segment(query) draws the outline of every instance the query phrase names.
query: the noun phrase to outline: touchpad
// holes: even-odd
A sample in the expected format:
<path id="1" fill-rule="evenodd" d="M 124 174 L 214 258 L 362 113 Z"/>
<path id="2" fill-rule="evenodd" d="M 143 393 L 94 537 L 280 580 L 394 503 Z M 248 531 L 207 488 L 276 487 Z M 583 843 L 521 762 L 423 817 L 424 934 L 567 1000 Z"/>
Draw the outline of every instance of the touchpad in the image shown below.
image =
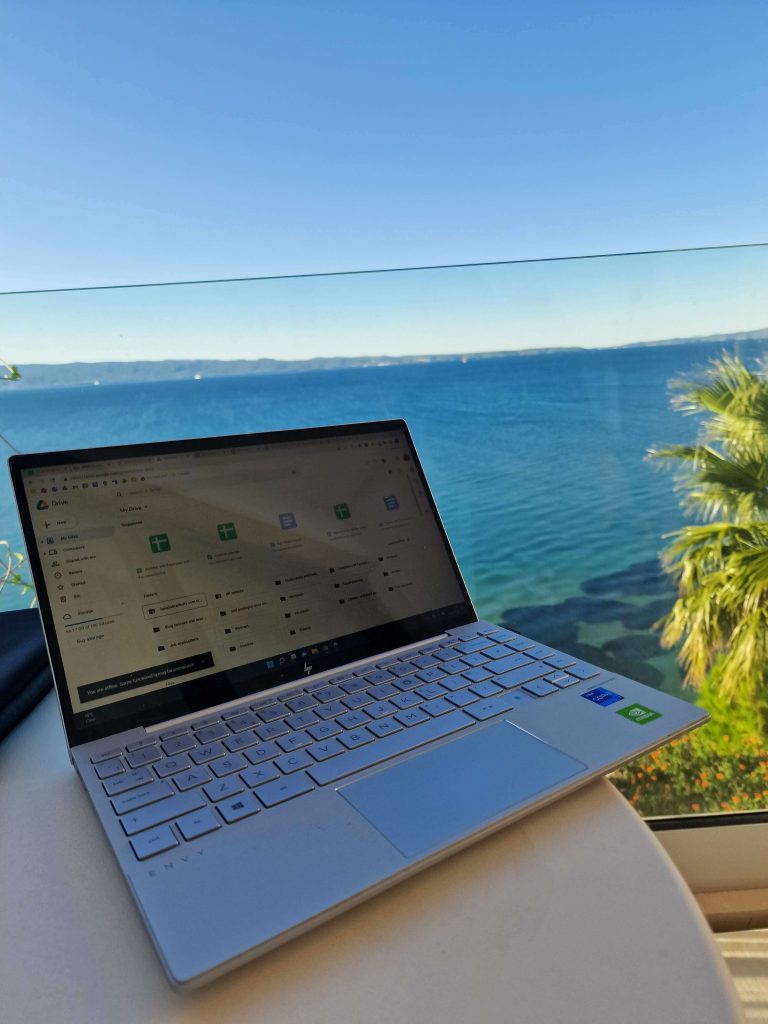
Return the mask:
<path id="1" fill-rule="evenodd" d="M 502 722 L 415 757 L 339 789 L 341 795 L 408 858 L 455 840 L 486 822 L 527 802 L 533 797 L 584 771 L 585 765 L 507 722 Z"/>

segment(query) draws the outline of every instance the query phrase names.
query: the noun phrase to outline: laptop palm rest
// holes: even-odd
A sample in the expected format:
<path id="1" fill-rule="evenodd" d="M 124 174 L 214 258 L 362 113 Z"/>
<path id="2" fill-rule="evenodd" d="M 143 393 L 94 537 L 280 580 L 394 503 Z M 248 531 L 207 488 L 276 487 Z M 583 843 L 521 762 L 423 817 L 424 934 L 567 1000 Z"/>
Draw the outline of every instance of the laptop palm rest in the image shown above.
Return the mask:
<path id="1" fill-rule="evenodd" d="M 407 857 L 412 857 L 455 840 L 486 822 L 529 802 L 535 796 L 584 771 L 587 766 L 506 721 L 473 733 L 340 788 L 341 795 L 381 833 Z"/>

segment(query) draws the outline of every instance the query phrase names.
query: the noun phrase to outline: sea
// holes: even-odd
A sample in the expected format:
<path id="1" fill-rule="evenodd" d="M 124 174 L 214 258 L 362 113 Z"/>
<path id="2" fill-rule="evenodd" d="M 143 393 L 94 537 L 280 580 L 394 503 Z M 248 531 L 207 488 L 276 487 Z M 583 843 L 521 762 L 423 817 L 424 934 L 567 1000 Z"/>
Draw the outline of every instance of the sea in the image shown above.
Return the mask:
<path id="1" fill-rule="evenodd" d="M 654 625 L 674 602 L 674 589 L 658 565 L 668 535 L 684 524 L 673 472 L 647 457 L 650 447 L 694 441 L 701 423 L 670 408 L 669 381 L 699 372 L 726 347 L 751 363 L 766 353 L 766 342 L 750 341 L 727 345 L 705 342 L 605 349 L 576 349 L 520 355 L 294 373 L 39 389 L 3 385 L 0 391 L 0 430 L 19 451 L 40 451 L 402 417 L 408 422 L 478 614 L 685 697 L 674 652 L 662 652 Z M 0 477 L 0 534 L 22 551 L 20 532 L 6 476 Z M 0 593 L 0 609 L 25 606 L 30 599 L 11 586 Z"/>

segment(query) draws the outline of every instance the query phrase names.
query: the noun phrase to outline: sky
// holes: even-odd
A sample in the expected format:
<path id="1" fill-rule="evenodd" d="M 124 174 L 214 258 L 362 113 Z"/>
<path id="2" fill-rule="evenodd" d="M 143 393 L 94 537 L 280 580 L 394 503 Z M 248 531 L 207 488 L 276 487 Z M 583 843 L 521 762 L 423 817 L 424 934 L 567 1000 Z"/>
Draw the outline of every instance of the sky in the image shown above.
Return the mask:
<path id="1" fill-rule="evenodd" d="M 768 6 L 761 0 L 651 0 L 647 3 L 413 0 L 406 3 L 228 0 L 142 0 L 98 2 L 6 0 L 0 9 L 0 291 L 452 264 L 754 242 L 768 240 L 768 208 L 765 197 Z M 19 363 L 112 358 L 250 357 L 456 351 L 554 344 L 599 344 L 765 327 L 765 249 L 713 253 L 397 275 L 49 296 L 0 296 L 0 356 Z"/>

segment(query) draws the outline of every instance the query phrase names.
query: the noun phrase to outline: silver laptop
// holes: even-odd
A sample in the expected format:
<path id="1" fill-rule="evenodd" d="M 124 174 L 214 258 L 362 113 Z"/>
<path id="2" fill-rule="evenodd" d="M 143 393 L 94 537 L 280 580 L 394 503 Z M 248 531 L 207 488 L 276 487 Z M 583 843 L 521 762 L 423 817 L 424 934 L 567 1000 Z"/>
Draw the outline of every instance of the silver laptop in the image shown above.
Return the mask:
<path id="1" fill-rule="evenodd" d="M 198 986 L 318 924 L 445 856 L 706 720 L 703 710 L 476 617 L 404 422 L 387 421 L 252 435 L 14 456 L 10 466 L 70 754 L 171 981 L 176 986 Z"/>

